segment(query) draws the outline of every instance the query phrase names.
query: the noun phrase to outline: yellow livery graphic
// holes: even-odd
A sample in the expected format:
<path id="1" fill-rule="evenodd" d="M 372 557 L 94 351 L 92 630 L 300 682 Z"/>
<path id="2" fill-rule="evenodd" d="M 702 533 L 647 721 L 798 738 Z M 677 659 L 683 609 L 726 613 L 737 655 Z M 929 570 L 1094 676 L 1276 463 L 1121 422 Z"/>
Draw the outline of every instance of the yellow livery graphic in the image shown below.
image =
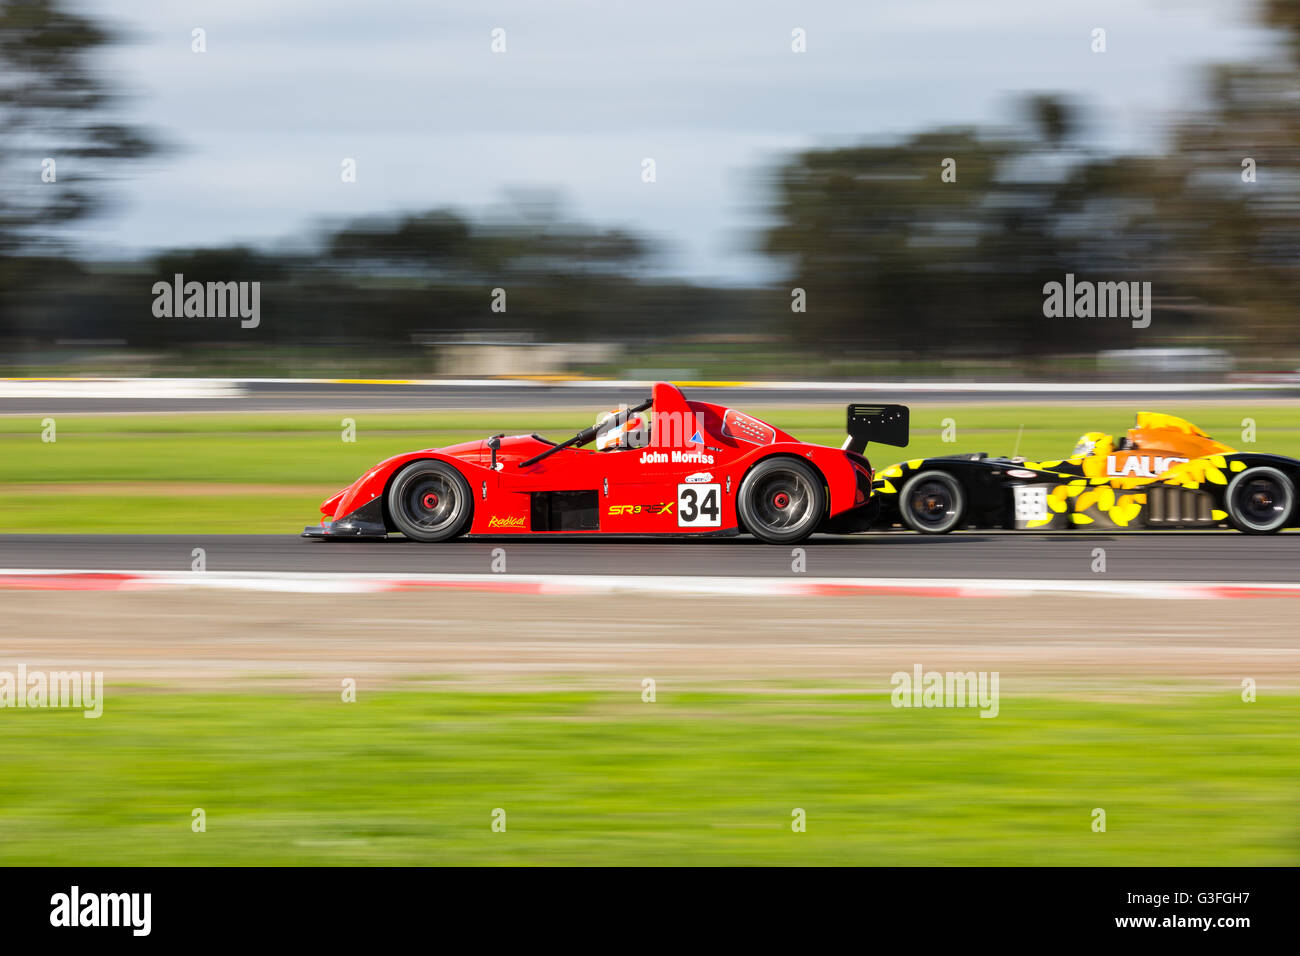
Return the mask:
<path id="1" fill-rule="evenodd" d="M 897 525 L 935 535 L 965 528 L 999 528 L 1025 530 L 1098 530 L 1225 527 L 1248 533 L 1272 533 L 1300 525 L 1300 511 L 1296 506 L 1296 488 L 1300 481 L 1300 461 L 1276 455 L 1236 451 L 1182 418 L 1162 413 L 1139 412 L 1133 427 L 1120 438 L 1099 431 L 1083 434 L 1068 458 L 1039 461 L 990 457 L 982 453 L 909 460 L 879 471 L 873 487 L 882 502 L 877 526 Z"/>

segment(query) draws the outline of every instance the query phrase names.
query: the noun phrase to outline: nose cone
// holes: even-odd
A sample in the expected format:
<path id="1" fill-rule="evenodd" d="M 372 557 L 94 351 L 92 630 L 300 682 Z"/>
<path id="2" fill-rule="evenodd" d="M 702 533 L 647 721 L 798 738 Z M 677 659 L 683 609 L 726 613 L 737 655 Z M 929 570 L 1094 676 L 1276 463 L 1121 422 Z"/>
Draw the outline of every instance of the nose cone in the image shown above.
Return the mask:
<path id="1" fill-rule="evenodd" d="M 348 490 L 348 488 L 344 488 L 339 491 L 329 498 L 324 501 L 320 507 L 321 513 L 332 517 L 335 513 L 339 504 Z"/>

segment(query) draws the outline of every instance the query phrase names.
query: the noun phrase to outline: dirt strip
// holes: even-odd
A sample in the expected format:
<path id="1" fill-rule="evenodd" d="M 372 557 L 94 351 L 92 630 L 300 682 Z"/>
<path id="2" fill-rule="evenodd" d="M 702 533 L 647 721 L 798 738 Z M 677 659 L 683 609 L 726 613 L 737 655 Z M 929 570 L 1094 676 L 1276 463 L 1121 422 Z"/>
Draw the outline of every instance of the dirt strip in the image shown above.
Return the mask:
<path id="1" fill-rule="evenodd" d="M 919 599 L 914 597 L 754 598 L 638 595 L 582 596 L 490 595 L 459 592 L 342 595 L 170 593 L 0 592 L 0 669 L 101 670 L 109 686 L 148 684 L 205 690 L 290 688 L 336 692 L 343 678 L 355 678 L 361 686 L 463 686 L 477 689 L 638 688 L 646 676 L 665 686 L 746 690 L 778 683 L 822 690 L 885 691 L 898 670 L 999 671 L 1003 694 L 1061 691 L 1079 697 L 1189 689 L 1239 690 L 1244 677 L 1267 689 L 1300 688 L 1300 600 L 1185 602 L 1050 596 L 1013 599 Z"/>

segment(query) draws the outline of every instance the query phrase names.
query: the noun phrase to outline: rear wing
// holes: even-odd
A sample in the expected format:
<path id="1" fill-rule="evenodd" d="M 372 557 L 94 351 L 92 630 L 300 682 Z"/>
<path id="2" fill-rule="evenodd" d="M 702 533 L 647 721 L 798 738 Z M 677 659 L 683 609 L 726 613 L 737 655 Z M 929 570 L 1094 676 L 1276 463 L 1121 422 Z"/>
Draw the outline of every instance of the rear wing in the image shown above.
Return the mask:
<path id="1" fill-rule="evenodd" d="M 842 448 L 861 455 L 869 441 L 899 447 L 906 447 L 909 442 L 909 409 L 906 405 L 888 404 L 849 404 L 847 408 L 847 438 Z"/>

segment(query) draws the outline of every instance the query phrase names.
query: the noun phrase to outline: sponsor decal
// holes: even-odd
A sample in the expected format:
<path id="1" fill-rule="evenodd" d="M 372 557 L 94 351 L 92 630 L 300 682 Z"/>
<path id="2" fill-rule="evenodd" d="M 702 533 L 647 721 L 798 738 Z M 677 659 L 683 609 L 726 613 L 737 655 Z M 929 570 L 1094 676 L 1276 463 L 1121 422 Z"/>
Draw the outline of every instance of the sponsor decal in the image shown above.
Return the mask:
<path id="1" fill-rule="evenodd" d="M 763 422 L 750 416 L 733 409 L 728 409 L 724 416 L 722 432 L 726 436 L 761 445 L 773 443 L 776 439 L 775 429 Z"/>
<path id="2" fill-rule="evenodd" d="M 1175 465 L 1188 462 L 1188 458 L 1139 455 L 1130 455 L 1121 462 L 1118 455 L 1107 456 L 1107 474 L 1112 477 L 1127 477 L 1132 476 L 1148 478 L 1156 477 Z"/>
<path id="3" fill-rule="evenodd" d="M 711 482 L 713 477 L 710 472 L 699 472 L 689 475 L 684 478 L 684 483 L 704 483 Z"/>
<path id="4" fill-rule="evenodd" d="M 639 514 L 659 515 L 666 514 L 671 515 L 673 512 L 674 503 L 643 504 L 609 505 L 608 514 L 612 516 Z"/>
<path id="5" fill-rule="evenodd" d="M 526 520 L 521 516 L 491 516 L 487 526 L 490 528 L 523 528 Z"/>
<path id="6" fill-rule="evenodd" d="M 703 441 L 702 437 L 701 430 L 697 428 L 691 438 L 689 439 L 688 444 L 702 445 Z"/>
<path id="7" fill-rule="evenodd" d="M 693 464 L 710 465 L 714 464 L 714 456 L 702 452 L 684 451 L 677 450 L 668 453 L 651 451 L 643 452 L 639 459 L 639 463 L 644 464 Z"/>

